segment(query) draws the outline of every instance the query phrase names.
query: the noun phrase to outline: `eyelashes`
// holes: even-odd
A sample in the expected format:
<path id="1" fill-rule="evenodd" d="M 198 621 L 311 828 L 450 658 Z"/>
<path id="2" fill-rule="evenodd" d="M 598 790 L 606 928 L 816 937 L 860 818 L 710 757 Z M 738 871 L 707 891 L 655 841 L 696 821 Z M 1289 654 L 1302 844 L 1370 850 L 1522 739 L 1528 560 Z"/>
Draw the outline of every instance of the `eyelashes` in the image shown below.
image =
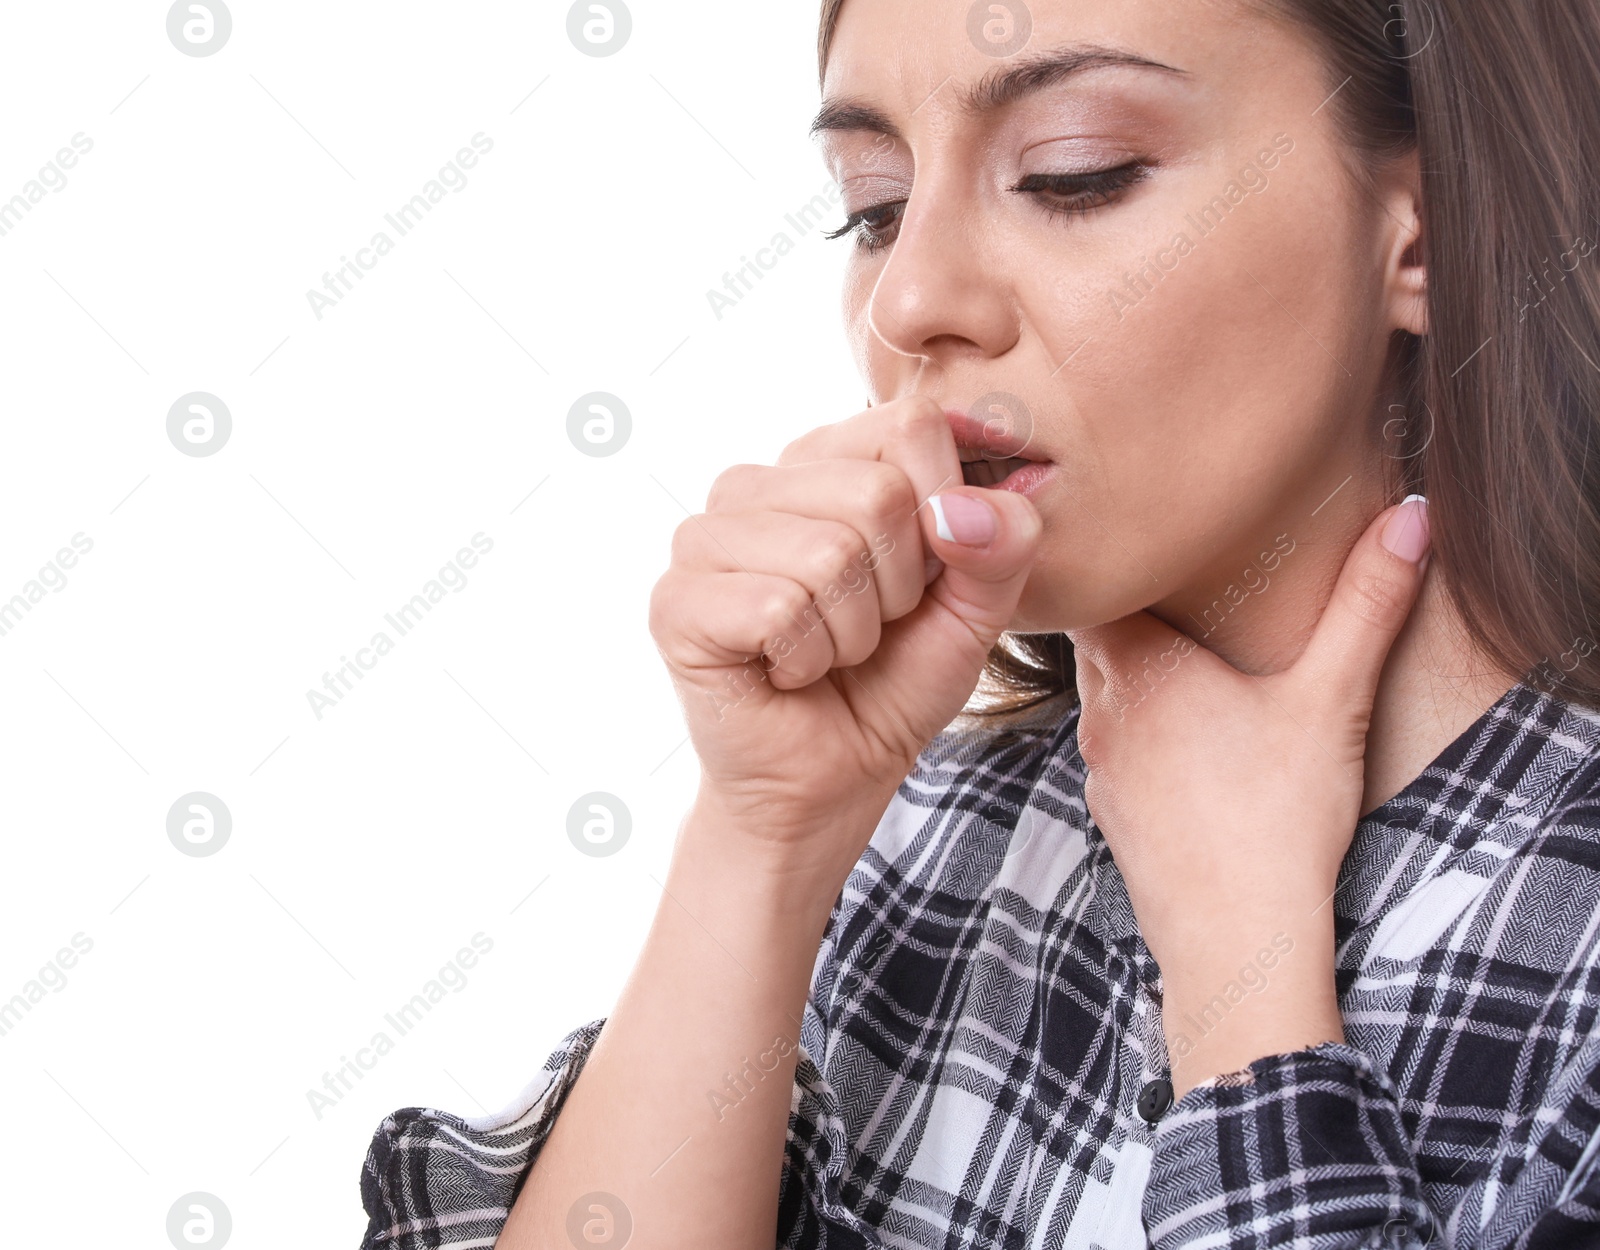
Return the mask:
<path id="1" fill-rule="evenodd" d="M 1078 174 L 1035 174 L 1026 176 L 1008 190 L 1016 193 L 1034 195 L 1049 215 L 1087 213 L 1107 204 L 1148 175 L 1152 166 L 1135 160 L 1120 166 Z"/>
<path id="2" fill-rule="evenodd" d="M 890 242 L 883 232 L 899 218 L 904 208 L 905 200 L 896 200 L 873 206 L 851 213 L 839 228 L 826 234 L 825 238 L 832 240 L 854 233 L 858 247 L 869 253 L 878 251 Z"/>
<path id="3" fill-rule="evenodd" d="M 1139 160 L 1119 166 L 1080 173 L 1043 173 L 1026 175 L 1007 190 L 1014 193 L 1030 196 L 1049 217 L 1088 214 L 1110 203 L 1149 174 L 1152 166 Z M 894 232 L 907 201 L 900 199 L 864 208 L 848 215 L 842 226 L 824 236 L 832 240 L 854 233 L 858 248 L 870 255 L 893 243 Z"/>

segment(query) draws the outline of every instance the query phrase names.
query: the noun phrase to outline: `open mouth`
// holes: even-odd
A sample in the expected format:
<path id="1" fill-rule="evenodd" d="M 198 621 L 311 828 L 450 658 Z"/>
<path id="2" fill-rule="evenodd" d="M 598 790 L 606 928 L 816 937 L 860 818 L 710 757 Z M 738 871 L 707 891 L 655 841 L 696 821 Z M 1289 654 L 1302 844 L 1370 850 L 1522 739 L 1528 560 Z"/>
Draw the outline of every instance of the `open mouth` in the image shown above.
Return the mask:
<path id="1" fill-rule="evenodd" d="M 966 485 L 980 487 L 995 487 L 1018 471 L 1040 462 L 1018 457 L 998 458 L 979 451 L 961 450 L 963 480 Z"/>
<path id="2" fill-rule="evenodd" d="M 1048 458 L 1020 454 L 1032 449 L 1032 419 L 1021 401 L 1011 397 L 1008 405 L 989 405 L 990 416 L 982 420 L 972 415 L 951 409 L 945 412 L 959 455 L 963 483 L 968 486 L 1032 494 L 1041 488 L 1053 475 L 1055 467 Z"/>

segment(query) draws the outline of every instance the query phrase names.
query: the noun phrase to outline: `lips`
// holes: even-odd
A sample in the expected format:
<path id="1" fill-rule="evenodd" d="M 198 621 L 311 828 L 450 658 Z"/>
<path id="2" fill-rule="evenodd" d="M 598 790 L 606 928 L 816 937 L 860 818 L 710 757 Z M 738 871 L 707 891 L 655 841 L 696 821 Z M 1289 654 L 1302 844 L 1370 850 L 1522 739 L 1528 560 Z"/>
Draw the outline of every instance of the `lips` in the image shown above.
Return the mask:
<path id="1" fill-rule="evenodd" d="M 1007 420 L 981 421 L 966 413 L 948 410 L 945 415 L 954 436 L 962 466 L 963 481 L 966 485 L 986 488 L 1023 489 L 1034 487 L 1048 475 L 1050 463 L 1042 457 L 1030 454 L 1031 430 L 1019 431 Z"/>

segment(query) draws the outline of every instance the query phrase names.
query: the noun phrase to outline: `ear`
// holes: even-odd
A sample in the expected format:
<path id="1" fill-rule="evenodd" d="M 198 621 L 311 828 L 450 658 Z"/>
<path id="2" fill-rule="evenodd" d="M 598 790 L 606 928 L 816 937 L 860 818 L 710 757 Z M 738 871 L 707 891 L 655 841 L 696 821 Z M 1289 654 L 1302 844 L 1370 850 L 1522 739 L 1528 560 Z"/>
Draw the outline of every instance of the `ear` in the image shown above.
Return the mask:
<path id="1" fill-rule="evenodd" d="M 1393 328 L 1406 330 L 1419 336 L 1428 334 L 1426 246 L 1423 230 L 1420 161 L 1418 152 L 1414 150 L 1394 162 L 1384 185 L 1383 200 L 1387 215 L 1385 290 L 1389 320 Z"/>

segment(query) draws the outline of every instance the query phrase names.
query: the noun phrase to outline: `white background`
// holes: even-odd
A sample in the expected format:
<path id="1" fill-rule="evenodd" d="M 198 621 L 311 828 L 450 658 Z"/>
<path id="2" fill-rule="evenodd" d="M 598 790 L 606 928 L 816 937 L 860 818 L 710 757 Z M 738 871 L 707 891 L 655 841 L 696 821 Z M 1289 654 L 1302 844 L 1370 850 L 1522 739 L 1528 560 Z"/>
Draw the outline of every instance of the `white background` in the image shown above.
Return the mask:
<path id="1" fill-rule="evenodd" d="M 388 1111 L 417 1104 L 477 1116 L 510 1103 L 563 1033 L 608 1011 L 641 942 L 697 771 L 676 701 L 646 628 L 649 590 L 666 565 L 671 534 L 727 464 L 771 461 L 790 438 L 865 406 L 838 320 L 845 242 L 796 231 L 784 219 L 829 185 L 806 128 L 817 105 L 814 4 L 635 3 L 626 47 L 592 58 L 568 41 L 566 2 L 393 4 L 231 0 L 232 35 L 213 56 L 182 55 L 167 38 L 167 3 L 103 0 L 87 5 L 7 5 L 0 54 L 0 202 L 18 194 L 81 131 L 93 148 L 0 238 L 4 451 L 0 459 L 0 602 L 17 594 L 80 532 L 93 549 L 0 637 L 5 775 L 0 1003 L 18 993 L 79 932 L 93 948 L 0 1039 L 0 1173 L 8 1245 L 167 1247 L 167 1210 L 190 1190 L 216 1194 L 233 1215 L 232 1247 L 356 1246 L 364 1227 L 357 1181 L 370 1134 Z M 318 1119 L 307 1098 L 478 932 L 494 945 L 452 993 Z M 615 793 L 633 814 L 632 838 L 614 857 L 587 858 L 567 839 L 567 809 L 588 791 Z M 614 457 L 580 455 L 566 434 L 568 408 L 592 390 L 617 394 L 632 412 L 632 438 Z M 166 435 L 167 409 L 193 390 L 222 398 L 234 422 L 226 446 L 206 458 L 181 454 Z M 192 790 L 216 794 L 232 813 L 232 836 L 213 856 L 183 855 L 167 836 L 168 808 Z M 383 623 L 480 531 L 494 547 L 409 635 Z M 383 223 L 481 131 L 494 147 L 409 235 Z M 305 295 L 382 228 L 396 246 L 320 321 Z M 396 646 L 319 721 L 306 694 L 382 628 Z M 782 231 L 797 247 L 718 321 L 706 292 Z"/>

